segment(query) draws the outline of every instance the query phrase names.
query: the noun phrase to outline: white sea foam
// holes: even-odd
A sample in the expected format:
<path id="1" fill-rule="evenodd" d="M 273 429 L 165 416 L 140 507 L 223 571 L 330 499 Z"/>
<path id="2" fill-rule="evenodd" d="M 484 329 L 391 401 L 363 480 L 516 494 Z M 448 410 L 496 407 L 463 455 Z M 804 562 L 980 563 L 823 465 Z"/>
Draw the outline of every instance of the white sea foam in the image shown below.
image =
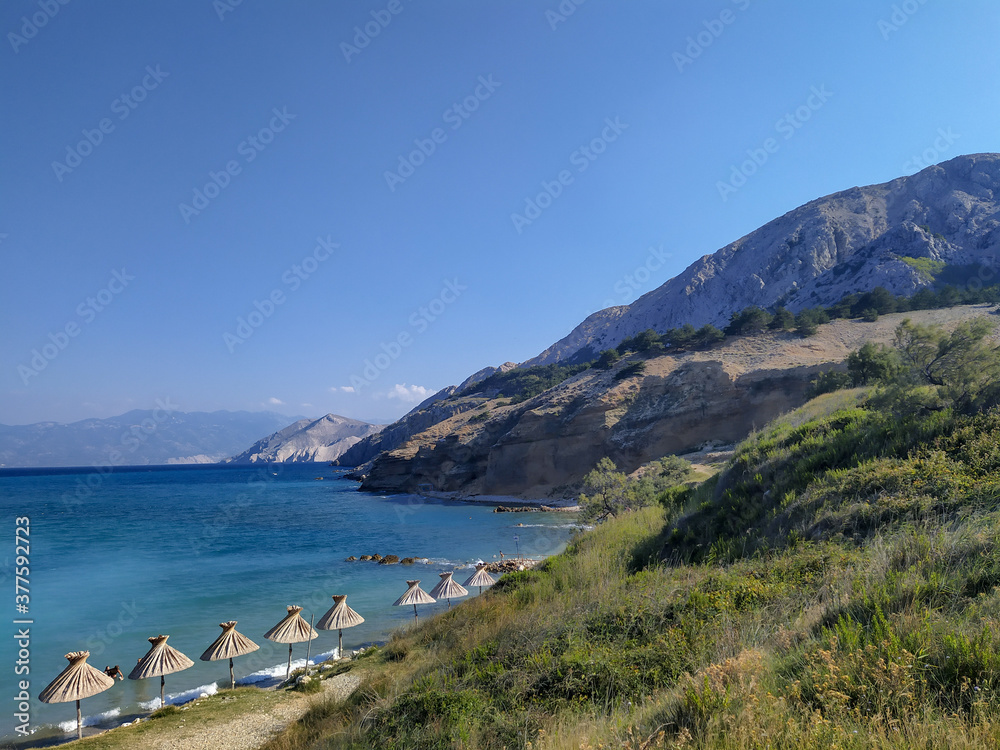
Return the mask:
<path id="1" fill-rule="evenodd" d="M 174 694 L 166 694 L 165 699 L 166 705 L 182 705 L 196 699 L 216 694 L 218 691 L 218 686 L 215 682 L 204 685 Z M 151 711 L 160 707 L 160 699 L 157 697 L 148 701 L 140 702 L 139 705 L 143 710 Z"/>
<path id="2" fill-rule="evenodd" d="M 424 562 L 429 565 L 452 569 L 476 568 L 476 562 L 450 560 L 443 558 L 427 558 L 423 561 L 417 561 L 420 562 Z"/>
<path id="3" fill-rule="evenodd" d="M 255 672 L 235 680 L 237 685 L 254 685 L 271 681 L 283 681 L 287 668 L 287 661 Z M 309 657 L 309 663 L 312 667 L 321 662 L 337 657 L 339 649 L 335 648 L 330 651 L 325 652 Z M 291 665 L 292 670 L 304 668 L 307 661 L 303 658 L 292 660 Z"/>
<path id="4" fill-rule="evenodd" d="M 327 660 L 333 659 L 338 657 L 338 648 L 333 648 L 332 650 L 318 654 L 310 658 L 310 664 L 314 665 Z"/>
<path id="5" fill-rule="evenodd" d="M 513 529 L 522 528 L 590 528 L 582 524 L 577 523 L 555 524 L 532 524 L 525 523 L 521 524 L 518 524 L 508 527 Z"/>
<path id="6" fill-rule="evenodd" d="M 120 708 L 114 708 L 110 710 L 99 714 L 83 717 L 82 722 L 84 726 L 94 726 L 102 724 L 120 715 L 121 711 Z M 69 721 L 59 722 L 57 727 L 65 733 L 75 733 L 77 729 L 77 721 L 74 719 Z"/>

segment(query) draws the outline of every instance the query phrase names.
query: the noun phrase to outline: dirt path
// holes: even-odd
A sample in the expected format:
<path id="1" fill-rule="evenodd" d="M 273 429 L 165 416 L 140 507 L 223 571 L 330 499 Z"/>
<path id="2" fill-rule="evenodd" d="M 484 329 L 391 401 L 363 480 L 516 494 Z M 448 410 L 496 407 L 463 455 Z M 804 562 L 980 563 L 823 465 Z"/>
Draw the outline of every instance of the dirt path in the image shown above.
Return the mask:
<path id="1" fill-rule="evenodd" d="M 154 750 L 217 750 L 222 747 L 231 750 L 256 750 L 290 724 L 304 715 L 312 703 L 321 699 L 345 700 L 357 687 L 361 680 L 359 674 L 347 673 L 324 680 L 324 692 L 311 695 L 288 692 L 288 699 L 268 711 L 242 716 L 231 721 L 188 729 L 180 728 L 144 740 L 144 747 Z"/>

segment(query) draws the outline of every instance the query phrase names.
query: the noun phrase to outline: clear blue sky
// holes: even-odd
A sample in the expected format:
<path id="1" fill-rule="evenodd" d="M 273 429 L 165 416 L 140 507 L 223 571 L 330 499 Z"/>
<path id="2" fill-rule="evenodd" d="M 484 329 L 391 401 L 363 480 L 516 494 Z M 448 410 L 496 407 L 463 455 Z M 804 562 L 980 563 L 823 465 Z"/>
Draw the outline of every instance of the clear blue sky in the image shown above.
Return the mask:
<path id="1" fill-rule="evenodd" d="M 789 0 L 510 2 L 407 0 L 360 2 L 182 0 L 159 3 L 7 0 L 0 7 L 0 257 L 4 263 L 0 293 L 0 424 L 102 417 L 168 400 L 182 410 L 249 409 L 316 416 L 329 412 L 368 419 L 397 417 L 421 397 L 486 366 L 532 358 L 598 308 L 635 300 L 701 257 L 814 197 L 918 171 L 913 156 L 939 162 L 963 153 L 1000 150 L 1000 7 L 990 0 L 808 3 Z M 719 190 L 751 150 L 763 163 L 735 191 Z M 544 185 L 557 196 L 527 210 Z"/>

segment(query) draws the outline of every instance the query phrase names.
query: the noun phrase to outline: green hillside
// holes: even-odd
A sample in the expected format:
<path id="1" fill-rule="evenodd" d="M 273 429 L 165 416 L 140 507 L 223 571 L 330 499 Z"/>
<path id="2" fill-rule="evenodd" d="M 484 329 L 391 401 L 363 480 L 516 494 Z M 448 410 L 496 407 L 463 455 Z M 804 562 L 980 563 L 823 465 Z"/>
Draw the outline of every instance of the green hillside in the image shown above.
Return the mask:
<path id="1" fill-rule="evenodd" d="M 549 559 L 541 569 L 504 577 L 492 590 L 406 632 L 354 662 L 365 682 L 346 704 L 319 706 L 267 748 L 606 748 L 996 747 L 1000 742 L 1000 425 L 996 385 L 998 356 L 985 334 L 968 326 L 948 335 L 927 329 L 901 336 L 898 350 L 868 353 L 899 359 L 868 386 L 825 394 L 742 443 L 722 472 L 688 492 L 662 492 L 661 502 L 616 517 L 579 536 L 564 554 Z M 856 360 L 851 373 L 872 373 Z"/>

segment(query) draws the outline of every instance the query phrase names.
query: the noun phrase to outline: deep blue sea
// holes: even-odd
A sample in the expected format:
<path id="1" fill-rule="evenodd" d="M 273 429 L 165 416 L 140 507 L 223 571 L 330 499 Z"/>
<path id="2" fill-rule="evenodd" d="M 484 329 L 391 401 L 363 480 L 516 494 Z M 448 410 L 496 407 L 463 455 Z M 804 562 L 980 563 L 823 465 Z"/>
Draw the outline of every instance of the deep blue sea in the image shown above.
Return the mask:
<path id="1" fill-rule="evenodd" d="M 413 607 L 392 607 L 412 577 L 428 592 L 445 570 L 456 570 L 455 579 L 464 583 L 477 559 L 492 561 L 500 552 L 537 557 L 561 551 L 572 532 L 574 516 L 563 513 L 492 513 L 493 506 L 426 500 L 412 496 L 381 496 L 357 492 L 357 483 L 342 478 L 343 471 L 317 463 L 256 467 L 185 466 L 116 468 L 111 474 L 88 469 L 0 470 L 0 501 L 7 539 L 0 551 L 0 573 L 8 635 L 0 640 L 0 668 L 4 710 L 0 719 L 0 738 L 15 740 L 17 680 L 30 680 L 30 725 L 35 739 L 75 729 L 75 703 L 42 704 L 36 695 L 63 670 L 67 651 L 90 650 L 89 663 L 100 669 L 117 663 L 126 675 L 149 648 L 148 637 L 168 633 L 169 643 L 195 661 L 194 667 L 166 677 L 167 702 L 189 699 L 228 681 L 228 662 L 202 662 L 199 658 L 221 631 L 217 623 L 237 619 L 237 630 L 261 645 L 259 652 L 234 660 L 237 679 L 245 684 L 284 674 L 288 647 L 265 640 L 262 634 L 285 616 L 287 604 L 304 606 L 303 617 L 319 619 L 332 605 L 332 594 L 347 594 L 348 604 L 366 619 L 363 625 L 343 631 L 345 651 L 386 639 L 391 630 L 412 623 Z M 156 705 L 160 680 L 126 681 L 82 702 L 83 715 L 94 725 L 112 726 Z M 15 529 L 18 517 L 30 519 L 28 613 L 17 613 Z M 376 553 L 429 558 L 429 562 L 406 566 L 344 561 L 347 556 Z M 24 627 L 30 630 L 29 674 L 15 674 L 20 651 L 14 635 Z M 321 631 L 310 647 L 313 656 L 329 654 L 336 649 L 337 632 Z M 419 608 L 428 615 L 447 607 L 440 603 Z M 296 644 L 293 658 L 304 659 L 307 644 Z"/>

